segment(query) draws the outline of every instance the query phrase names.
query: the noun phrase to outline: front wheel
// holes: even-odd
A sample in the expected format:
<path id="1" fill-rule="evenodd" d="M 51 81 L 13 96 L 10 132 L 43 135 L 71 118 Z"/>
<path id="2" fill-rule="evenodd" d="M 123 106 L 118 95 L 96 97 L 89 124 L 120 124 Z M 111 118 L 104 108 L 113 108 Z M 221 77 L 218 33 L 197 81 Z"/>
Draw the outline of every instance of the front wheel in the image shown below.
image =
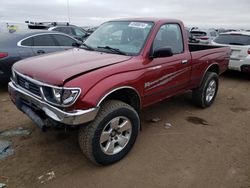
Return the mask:
<path id="1" fill-rule="evenodd" d="M 132 107 L 127 104 L 120 101 L 110 100 L 105 103 L 101 108 L 96 118 L 93 122 L 86 126 L 81 127 L 79 131 L 79 144 L 82 151 L 88 159 L 97 164 L 106 165 L 114 163 L 122 159 L 132 148 L 137 137 L 140 124 L 139 117 L 137 113 Z"/>
<path id="2" fill-rule="evenodd" d="M 213 72 L 207 72 L 202 82 L 201 86 L 193 90 L 193 94 L 192 97 L 195 104 L 203 108 L 209 107 L 214 101 L 217 94 L 219 83 L 218 74 L 217 74 Z"/>

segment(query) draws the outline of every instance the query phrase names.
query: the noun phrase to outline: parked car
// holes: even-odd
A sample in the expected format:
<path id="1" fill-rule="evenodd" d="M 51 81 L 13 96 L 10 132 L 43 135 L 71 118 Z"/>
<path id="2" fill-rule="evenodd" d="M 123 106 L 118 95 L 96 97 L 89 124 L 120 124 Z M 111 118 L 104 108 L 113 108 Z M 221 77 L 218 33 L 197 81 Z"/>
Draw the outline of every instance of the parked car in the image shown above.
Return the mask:
<path id="1" fill-rule="evenodd" d="M 124 19 L 106 22 L 99 27 L 85 42 L 81 48 L 20 61 L 14 65 L 12 80 L 9 84 L 9 93 L 14 104 L 37 124 L 40 128 L 44 129 L 48 126 L 60 124 L 66 126 L 80 126 L 78 139 L 81 150 L 90 160 L 97 164 L 106 165 L 119 161 L 131 150 L 136 140 L 140 127 L 139 110 L 169 97 L 189 90 L 193 90 L 193 99 L 195 104 L 203 108 L 211 106 L 215 99 L 218 89 L 219 75 L 226 70 L 229 62 L 230 48 L 207 45 L 193 44 L 188 44 L 188 38 L 187 33 L 182 22 L 177 20 L 163 19 L 147 19 Z"/>
<path id="2" fill-rule="evenodd" d="M 222 34 L 221 34 L 211 42 L 213 43 L 211 44 L 223 46 L 228 46 L 230 47 L 232 51 L 231 53 L 229 65 L 229 69 L 234 70 L 250 73 L 250 32 L 246 32 L 242 31 L 243 32 L 230 32 Z"/>
<path id="3" fill-rule="evenodd" d="M 92 34 L 98 27 L 84 26 L 85 27 L 80 27 L 89 33 L 90 34 Z"/>
<path id="4" fill-rule="evenodd" d="M 43 54 L 58 51 L 64 50 L 72 48 L 72 44 L 79 43 L 79 41 L 65 34 L 57 32 L 51 31 L 44 31 L 33 30 L 29 31 L 23 31 L 12 33 L 0 33 L 0 83 L 6 83 L 9 81 L 11 74 L 11 68 L 14 63 L 22 59 L 29 57 Z"/>
<path id="5" fill-rule="evenodd" d="M 80 27 L 78 27 L 74 25 L 56 25 L 58 26 L 51 27 L 47 30 L 51 31 L 55 31 L 64 33 L 73 37 L 77 39 L 78 40 L 82 41 L 86 40 L 86 38 L 91 34 L 89 33 Z"/>
<path id="6" fill-rule="evenodd" d="M 193 35 L 193 33 L 192 35 L 188 29 L 186 29 L 188 35 L 189 43 L 199 43 L 199 40 L 196 39 Z"/>
<path id="7" fill-rule="evenodd" d="M 71 24 L 70 24 L 67 22 L 37 22 L 27 21 L 24 23 L 27 23 L 29 29 L 45 29 L 51 31 L 55 31 L 64 33 L 73 37 L 78 40 L 82 41 L 86 40 L 86 38 L 91 34 L 82 28 Z"/>
<path id="8" fill-rule="evenodd" d="M 195 29 L 196 30 L 191 30 L 190 32 L 194 37 L 195 39 L 199 41 L 199 43 L 206 44 L 210 44 L 213 39 L 218 36 L 218 33 L 213 29 L 209 29 L 205 30 Z"/>

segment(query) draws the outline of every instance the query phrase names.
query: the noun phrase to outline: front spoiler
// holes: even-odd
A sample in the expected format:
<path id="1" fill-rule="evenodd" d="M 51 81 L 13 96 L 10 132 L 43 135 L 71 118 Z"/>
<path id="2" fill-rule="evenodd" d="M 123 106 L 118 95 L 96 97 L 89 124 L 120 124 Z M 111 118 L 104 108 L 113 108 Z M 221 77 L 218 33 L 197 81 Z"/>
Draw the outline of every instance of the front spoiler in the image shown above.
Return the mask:
<path id="1" fill-rule="evenodd" d="M 42 110 L 48 117 L 58 122 L 69 125 L 78 125 L 92 121 L 96 116 L 98 112 L 99 108 L 98 107 L 92 108 L 85 110 L 75 110 L 70 112 L 66 112 L 47 103 L 29 94 L 21 89 L 12 82 L 9 82 L 8 86 L 8 90 L 11 98 L 15 105 L 16 105 L 21 111 L 19 102 L 20 100 L 24 100 L 29 102 L 31 106 L 35 105 L 38 109 Z"/>

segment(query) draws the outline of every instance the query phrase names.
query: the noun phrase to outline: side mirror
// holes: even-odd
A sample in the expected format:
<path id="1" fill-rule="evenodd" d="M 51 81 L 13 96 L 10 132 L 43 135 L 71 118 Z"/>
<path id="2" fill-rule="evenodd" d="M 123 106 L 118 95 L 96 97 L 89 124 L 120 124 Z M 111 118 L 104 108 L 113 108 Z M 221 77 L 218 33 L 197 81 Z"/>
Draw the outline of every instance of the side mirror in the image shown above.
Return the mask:
<path id="1" fill-rule="evenodd" d="M 90 36 L 90 33 L 85 33 L 85 36 L 83 37 L 87 37 Z"/>
<path id="2" fill-rule="evenodd" d="M 173 53 L 171 48 L 161 48 L 157 49 L 153 52 L 152 57 L 153 58 L 157 58 L 168 57 L 173 56 Z"/>
<path id="3" fill-rule="evenodd" d="M 80 47 L 83 43 L 79 41 L 72 43 L 72 46 L 75 47 Z"/>

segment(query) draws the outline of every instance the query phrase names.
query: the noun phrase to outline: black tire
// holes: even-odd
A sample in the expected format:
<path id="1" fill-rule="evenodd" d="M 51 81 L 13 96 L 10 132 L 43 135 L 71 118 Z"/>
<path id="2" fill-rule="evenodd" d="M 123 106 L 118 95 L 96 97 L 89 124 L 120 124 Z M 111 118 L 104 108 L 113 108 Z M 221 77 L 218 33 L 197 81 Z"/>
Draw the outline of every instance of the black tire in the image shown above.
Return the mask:
<path id="1" fill-rule="evenodd" d="M 122 159 L 132 148 L 136 140 L 140 126 L 140 122 L 139 117 L 136 111 L 129 105 L 120 101 L 115 100 L 111 100 L 104 103 L 101 107 L 95 120 L 86 126 L 82 126 L 79 131 L 79 144 L 82 151 L 87 158 L 93 162 L 97 164 L 104 165 L 108 165 L 116 162 Z M 104 152 L 100 144 L 101 140 L 101 136 L 104 130 L 107 126 L 114 119 L 121 116 L 126 118 L 130 121 L 131 129 L 130 137 L 127 143 L 121 151 L 115 154 L 109 155 Z"/>
<path id="2" fill-rule="evenodd" d="M 218 74 L 214 72 L 207 72 L 205 75 L 201 85 L 197 88 L 193 90 L 192 97 L 194 104 L 200 107 L 205 108 L 211 106 L 211 105 L 214 101 L 216 97 L 218 89 L 219 83 L 219 81 Z M 213 99 L 207 100 L 206 97 L 206 93 L 210 83 L 212 82 L 210 81 L 215 81 L 216 85 L 215 92 L 212 98 Z"/>

